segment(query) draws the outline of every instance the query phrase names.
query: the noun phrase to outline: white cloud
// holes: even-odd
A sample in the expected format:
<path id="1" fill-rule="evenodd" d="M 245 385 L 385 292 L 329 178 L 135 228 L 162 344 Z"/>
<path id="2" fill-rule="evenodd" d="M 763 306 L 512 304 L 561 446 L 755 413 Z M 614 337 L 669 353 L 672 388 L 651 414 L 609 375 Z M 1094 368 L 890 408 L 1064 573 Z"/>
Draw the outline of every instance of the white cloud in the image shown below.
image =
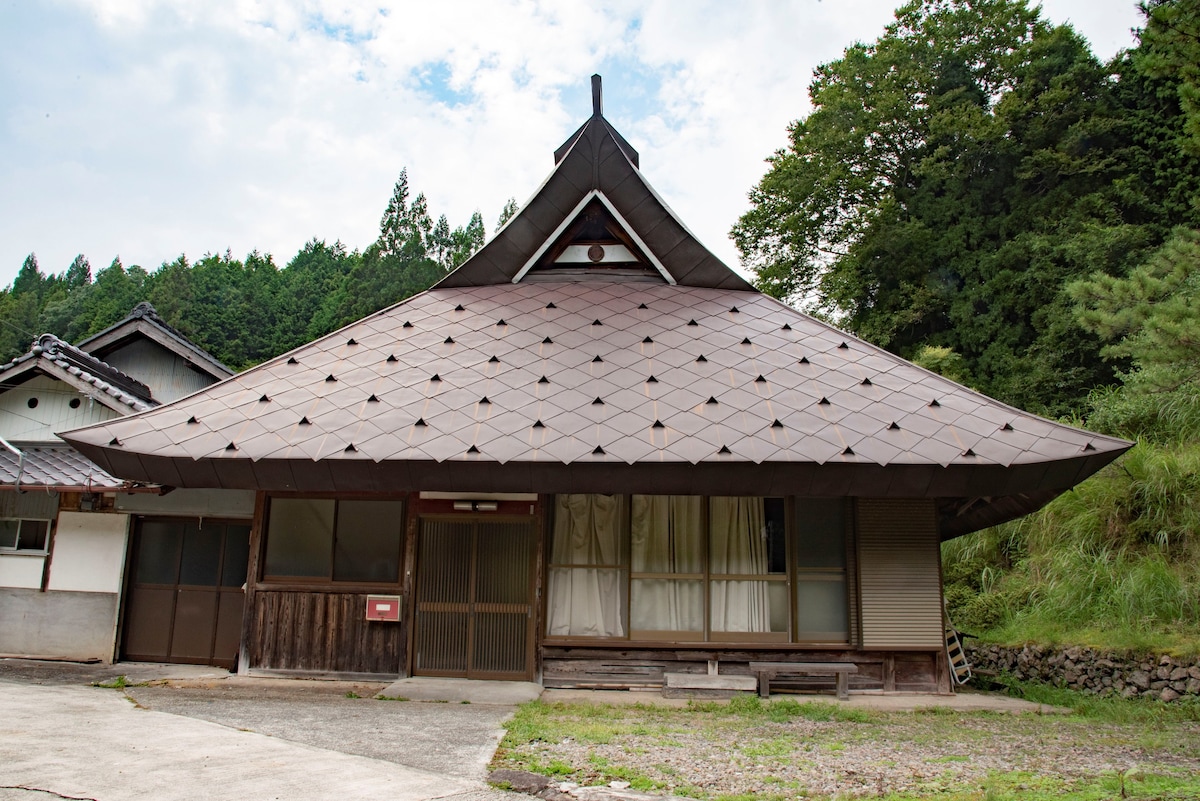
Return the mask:
<path id="1" fill-rule="evenodd" d="M 478 208 L 490 229 L 506 198 L 525 199 L 552 167 L 551 153 L 588 115 L 588 75 L 605 72 L 605 112 L 642 154 L 642 169 L 703 242 L 732 264 L 737 256 L 726 236 L 772 151 L 785 144 L 786 123 L 808 111 L 807 89 L 814 66 L 837 57 L 853 40 L 873 40 L 892 17 L 893 0 L 692 1 L 650 0 L 590 4 L 531 0 L 485 0 L 426 4 L 217 0 L 203 4 L 146 0 L 65 0 L 53 5 L 11 3 L 0 10 L 0 287 L 12 281 L 26 254 L 35 250 L 44 271 L 61 272 L 82 251 L 98 270 L 116 256 L 152 269 L 182 253 L 268 251 L 284 263 L 313 236 L 362 248 L 372 241 L 396 175 L 407 165 L 412 187 L 429 195 L 430 208 L 458 225 Z M 1124 0 L 1046 0 L 1044 14 L 1054 21 L 1070 19 L 1106 56 L 1133 41 L 1127 30 L 1139 21 L 1134 5 Z"/>

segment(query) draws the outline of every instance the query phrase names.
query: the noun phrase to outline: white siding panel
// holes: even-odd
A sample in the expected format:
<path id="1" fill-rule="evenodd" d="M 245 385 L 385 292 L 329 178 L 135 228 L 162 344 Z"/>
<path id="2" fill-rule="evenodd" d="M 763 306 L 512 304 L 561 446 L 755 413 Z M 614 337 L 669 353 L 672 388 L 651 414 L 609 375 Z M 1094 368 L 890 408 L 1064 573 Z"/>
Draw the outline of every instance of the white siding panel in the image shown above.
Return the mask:
<path id="1" fill-rule="evenodd" d="M 64 382 L 44 375 L 37 376 L 0 394 L 0 435 L 11 442 L 62 442 L 54 433 L 116 418 L 119 414 L 109 408 L 86 397 Z M 80 399 L 78 408 L 70 408 L 71 399 Z M 30 408 L 30 399 L 36 399 L 36 408 Z"/>
<path id="2" fill-rule="evenodd" d="M 45 555 L 8 554 L 0 553 L 0 587 L 32 589 L 36 590 L 40 588 L 44 567 Z"/>
<path id="3" fill-rule="evenodd" d="M 864 500 L 857 502 L 857 519 L 862 631 L 862 646 L 867 649 L 910 648 L 940 648 L 943 638 L 939 540 L 933 500 Z"/>
<path id="4" fill-rule="evenodd" d="M 53 590 L 120 593 L 125 560 L 129 515 L 65 511 L 60 513 L 54 540 L 48 588 Z"/>

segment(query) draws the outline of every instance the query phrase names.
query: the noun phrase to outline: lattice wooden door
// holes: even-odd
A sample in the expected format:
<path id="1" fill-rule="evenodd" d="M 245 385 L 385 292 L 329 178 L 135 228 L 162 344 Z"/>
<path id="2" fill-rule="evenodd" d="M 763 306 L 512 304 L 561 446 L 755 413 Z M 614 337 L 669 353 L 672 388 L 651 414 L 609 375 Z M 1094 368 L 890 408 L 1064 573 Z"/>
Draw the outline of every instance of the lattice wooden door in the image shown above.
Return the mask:
<path id="1" fill-rule="evenodd" d="M 534 573 L 534 522 L 422 518 L 417 558 L 414 674 L 489 679 L 530 680 L 532 676 Z"/>

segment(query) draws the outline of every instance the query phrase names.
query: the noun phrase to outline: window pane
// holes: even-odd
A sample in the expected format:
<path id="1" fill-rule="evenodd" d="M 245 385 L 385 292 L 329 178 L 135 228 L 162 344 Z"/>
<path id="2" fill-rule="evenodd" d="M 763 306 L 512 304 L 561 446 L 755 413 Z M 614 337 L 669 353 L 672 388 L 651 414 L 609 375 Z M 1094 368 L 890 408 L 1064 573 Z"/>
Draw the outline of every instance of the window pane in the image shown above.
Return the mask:
<path id="1" fill-rule="evenodd" d="M 339 581 L 388 582 L 398 582 L 404 514 L 402 501 L 347 501 L 338 503 L 333 579 Z"/>
<path id="2" fill-rule="evenodd" d="M 0 520 L 0 548 L 9 549 L 15 549 L 17 546 L 17 541 L 20 525 L 20 520 Z"/>
<path id="3" fill-rule="evenodd" d="M 831 576 L 801 576 L 797 583 L 797 637 L 802 640 L 846 641 L 848 637 L 848 620 L 845 578 L 841 575 Z"/>
<path id="4" fill-rule="evenodd" d="M 703 496 L 651 496 L 635 495 L 632 499 L 631 545 L 632 557 L 631 569 L 636 573 L 702 573 L 704 536 Z"/>
<path id="5" fill-rule="evenodd" d="M 225 529 L 225 543 L 223 561 L 221 586 L 226 587 L 240 587 L 246 582 L 249 551 L 249 526 L 241 525 L 227 525 Z"/>
<path id="6" fill-rule="evenodd" d="M 334 501 L 322 499 L 305 499 L 275 498 L 271 500 L 265 563 L 265 576 L 330 577 L 331 573 Z"/>
<path id="7" fill-rule="evenodd" d="M 41 520 L 22 520 L 21 525 L 19 544 L 20 550 L 47 551 L 49 522 Z"/>
<path id="8" fill-rule="evenodd" d="M 135 579 L 138 583 L 157 584 L 177 584 L 179 557 L 182 538 L 182 528 L 179 524 L 159 521 L 143 521 L 140 527 L 136 575 Z"/>
<path id="9" fill-rule="evenodd" d="M 841 499 L 800 499 L 797 504 L 797 566 L 801 568 L 812 567 L 845 567 L 845 508 Z"/>
<path id="10" fill-rule="evenodd" d="M 629 628 L 638 631 L 691 631 L 704 634 L 704 582 L 691 579 L 635 579 L 629 583 Z"/>
<path id="11" fill-rule="evenodd" d="M 223 526 L 210 524 L 202 529 L 196 526 L 190 525 L 185 528 L 183 544 L 183 557 L 181 565 L 180 585 L 216 586 L 219 574 Z"/>
<path id="12" fill-rule="evenodd" d="M 773 498 L 771 506 L 775 521 L 768 517 L 766 499 L 751 497 L 712 497 L 710 501 L 710 570 L 712 574 L 764 574 L 785 572 L 785 564 L 781 558 L 777 566 L 771 556 L 773 551 L 783 553 L 784 528 Z"/>
<path id="13" fill-rule="evenodd" d="M 716 632 L 760 632 L 787 631 L 787 608 L 786 583 L 781 581 L 725 580 L 713 580 L 711 584 L 711 631 Z M 783 587 L 782 593 L 774 587 Z"/>
<path id="14" fill-rule="evenodd" d="M 628 512 L 625 496 L 572 494 L 556 496 L 554 528 L 551 563 L 558 565 L 576 564 L 583 565 L 624 565 L 626 561 L 626 546 L 628 539 L 626 527 Z"/>
<path id="15" fill-rule="evenodd" d="M 547 634 L 553 636 L 621 637 L 625 636 L 623 596 L 625 571 L 615 569 L 553 568 L 549 571 L 547 625 Z"/>

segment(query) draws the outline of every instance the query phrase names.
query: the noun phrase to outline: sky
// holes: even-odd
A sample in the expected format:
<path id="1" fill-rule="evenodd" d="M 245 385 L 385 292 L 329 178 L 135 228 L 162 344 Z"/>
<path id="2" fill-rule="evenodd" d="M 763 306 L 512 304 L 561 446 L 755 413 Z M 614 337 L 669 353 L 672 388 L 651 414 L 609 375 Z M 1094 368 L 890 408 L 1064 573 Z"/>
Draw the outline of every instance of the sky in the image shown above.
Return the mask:
<path id="1" fill-rule="evenodd" d="M 371 5 L 343 0 L 42 0 L 0 0 L 0 288 L 9 285 L 31 252 L 45 273 L 62 273 L 81 252 L 97 272 L 116 259 L 153 270 L 181 255 L 271 253 L 281 268 L 312 238 L 363 249 L 377 237 L 379 221 L 401 169 L 407 168 L 411 190 L 425 193 L 431 213 L 463 226 L 477 209 L 491 232 L 508 197 L 524 203 L 553 167 L 553 152 L 591 113 L 590 76 L 598 71 L 604 78 L 604 114 L 640 153 L 643 174 L 703 243 L 734 268 L 739 258 L 727 232 L 748 206 L 747 194 L 766 171 L 765 158 L 786 144 L 786 125 L 810 112 L 807 91 L 814 67 L 837 58 L 855 41 L 874 41 L 892 18 L 899 0 L 614 0 L 603 2 L 532 0 L 379 0 Z M 1133 45 L 1139 18 L 1135 0 L 1042 0 L 1043 18 L 1075 26 L 1102 59 Z"/>

